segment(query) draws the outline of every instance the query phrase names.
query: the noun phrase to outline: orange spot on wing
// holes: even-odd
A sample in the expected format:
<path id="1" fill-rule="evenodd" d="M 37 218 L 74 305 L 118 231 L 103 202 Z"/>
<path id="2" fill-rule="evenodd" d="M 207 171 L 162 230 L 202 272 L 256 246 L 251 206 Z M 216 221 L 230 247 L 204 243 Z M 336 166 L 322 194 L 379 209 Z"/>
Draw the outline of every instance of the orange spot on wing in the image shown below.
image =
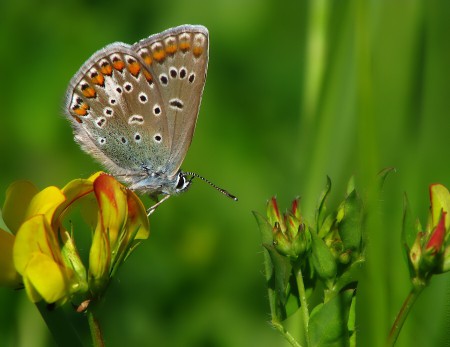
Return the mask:
<path id="1" fill-rule="evenodd" d="M 153 52 L 153 57 L 156 61 L 161 62 L 165 59 L 166 54 L 164 50 L 162 49 L 158 49 L 154 51 Z"/>
<path id="2" fill-rule="evenodd" d="M 174 54 L 177 50 L 177 48 L 178 48 L 176 44 L 172 44 L 167 46 L 166 47 L 166 53 L 170 55 Z"/>
<path id="3" fill-rule="evenodd" d="M 117 59 L 118 60 L 113 60 L 113 65 L 114 69 L 119 70 L 117 71 L 122 71 L 124 69 L 125 65 L 124 61 Z"/>
<path id="4" fill-rule="evenodd" d="M 128 65 L 128 69 L 131 74 L 135 77 L 139 74 L 141 68 L 139 63 L 136 60 Z"/>
<path id="5" fill-rule="evenodd" d="M 149 83 L 153 83 L 153 79 L 151 75 L 148 71 L 144 69 L 143 72 L 144 76 Z"/>
<path id="6" fill-rule="evenodd" d="M 202 56 L 203 50 L 203 48 L 201 47 L 194 47 L 193 52 L 194 56 L 198 58 L 201 54 Z"/>
<path id="7" fill-rule="evenodd" d="M 180 41 L 179 47 L 182 52 L 185 52 L 189 50 L 190 48 L 190 43 L 187 41 L 182 41 L 181 43 Z"/>
<path id="8" fill-rule="evenodd" d="M 81 116 L 85 116 L 87 115 L 87 111 L 89 108 L 89 106 L 85 103 L 83 103 L 79 105 L 75 105 L 72 109 L 77 115 Z"/>
<path id="9" fill-rule="evenodd" d="M 110 76 L 112 73 L 112 66 L 109 64 L 105 64 L 101 66 L 100 70 L 102 74 Z"/>
<path id="10" fill-rule="evenodd" d="M 151 65 L 152 63 L 152 59 L 150 55 L 146 53 L 144 54 L 142 54 L 141 57 L 147 65 Z"/>
<path id="11" fill-rule="evenodd" d="M 78 115 L 83 116 L 85 116 L 87 113 L 88 112 L 84 109 L 80 108 L 76 108 L 72 110 Z"/>
<path id="12" fill-rule="evenodd" d="M 97 76 L 92 77 L 92 82 L 97 85 L 104 86 L 104 78 L 103 74 L 100 73 L 96 75 Z"/>
<path id="13" fill-rule="evenodd" d="M 92 98 L 96 97 L 96 93 L 94 88 L 90 86 L 86 85 L 83 85 L 82 88 L 82 92 L 84 96 L 88 98 Z"/>

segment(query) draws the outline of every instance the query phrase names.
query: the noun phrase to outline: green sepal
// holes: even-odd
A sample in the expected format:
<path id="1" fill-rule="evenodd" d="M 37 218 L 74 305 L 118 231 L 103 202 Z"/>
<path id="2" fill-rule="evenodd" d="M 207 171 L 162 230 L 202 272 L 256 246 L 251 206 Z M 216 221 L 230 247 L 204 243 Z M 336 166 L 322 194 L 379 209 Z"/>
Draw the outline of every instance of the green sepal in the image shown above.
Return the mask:
<path id="1" fill-rule="evenodd" d="M 350 313 L 352 305 L 356 292 L 356 283 L 354 283 L 348 288 L 342 291 L 332 299 L 326 303 L 317 305 L 311 313 L 309 323 L 309 347 L 342 347 L 350 346 L 350 337 L 352 332 L 348 330 L 352 323 L 349 319 L 355 315 Z"/>
<path id="2" fill-rule="evenodd" d="M 267 219 L 261 214 L 253 210 L 253 215 L 254 215 L 258 225 L 261 234 L 262 244 L 269 245 L 273 245 L 273 238 L 272 227 L 269 223 Z M 266 249 L 264 249 L 264 259 L 265 277 L 268 282 L 273 274 L 273 266 L 268 253 Z"/>
<path id="3" fill-rule="evenodd" d="M 352 257 L 357 257 L 361 251 L 362 229 L 363 208 L 361 201 L 355 189 L 348 194 L 341 206 L 340 206 L 338 214 L 342 218 L 339 222 L 338 226 L 339 234 L 344 245 L 345 250 L 350 250 L 352 253 Z"/>
<path id="4" fill-rule="evenodd" d="M 337 267 L 335 259 L 330 250 L 322 239 L 313 231 L 311 233 L 311 247 L 310 260 L 313 266 L 319 277 L 326 281 L 328 287 L 330 281 L 334 280 L 337 272 Z"/>

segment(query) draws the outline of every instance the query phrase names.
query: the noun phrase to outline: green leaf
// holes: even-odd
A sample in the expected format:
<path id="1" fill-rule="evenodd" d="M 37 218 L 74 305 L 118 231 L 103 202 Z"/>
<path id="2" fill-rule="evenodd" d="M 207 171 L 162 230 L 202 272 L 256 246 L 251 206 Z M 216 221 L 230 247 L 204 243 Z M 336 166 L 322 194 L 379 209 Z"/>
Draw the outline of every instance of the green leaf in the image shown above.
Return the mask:
<path id="1" fill-rule="evenodd" d="M 288 286 L 290 278 L 292 274 L 292 266 L 288 257 L 281 255 L 272 245 L 268 245 L 264 244 L 264 248 L 265 247 L 269 253 L 273 266 L 273 270 L 275 278 L 275 289 L 279 299 L 280 303 L 284 306 L 287 302 Z"/>
<path id="2" fill-rule="evenodd" d="M 309 322 L 309 331 L 310 347 L 342 347 L 350 345 L 349 321 L 350 311 L 355 293 L 355 288 L 351 288 L 343 291 L 326 303 L 318 305 L 311 314 Z"/>
<path id="3" fill-rule="evenodd" d="M 353 175 L 349 180 L 347 184 L 346 194 L 349 195 L 354 189 L 355 191 L 355 179 Z"/>
<path id="4" fill-rule="evenodd" d="M 255 217 L 260 231 L 261 232 L 262 244 L 269 245 L 273 245 L 273 238 L 272 227 L 264 216 L 257 212 L 253 211 Z M 265 276 L 267 281 L 269 281 L 273 274 L 273 266 L 269 255 L 265 249 L 264 252 L 264 260 Z"/>
<path id="5" fill-rule="evenodd" d="M 264 245 L 267 250 L 273 265 L 274 278 L 268 283 L 270 288 L 274 291 L 275 295 L 273 299 L 274 310 L 271 314 L 275 313 L 279 321 L 285 320 L 290 315 L 296 311 L 300 305 L 295 279 L 292 273 L 292 266 L 289 258 L 280 254 L 272 245 Z"/>
<path id="6" fill-rule="evenodd" d="M 319 277 L 323 279 L 328 280 L 334 279 L 336 275 L 337 269 L 336 262 L 330 250 L 322 239 L 318 237 L 316 233 L 313 230 L 311 233 L 311 251 L 310 258 L 311 262 Z"/>
<path id="7" fill-rule="evenodd" d="M 331 230 L 335 224 L 336 220 L 336 213 L 334 212 L 326 216 L 319 230 L 318 235 L 320 238 L 324 238 Z"/>
<path id="8" fill-rule="evenodd" d="M 339 234 L 346 250 L 351 250 L 353 255 L 357 255 L 361 252 L 362 224 L 362 203 L 354 189 L 346 198 L 341 206 L 343 210 L 343 217 L 339 224 Z"/>
<path id="9" fill-rule="evenodd" d="M 417 237 L 417 233 L 416 224 L 412 216 L 410 208 L 408 198 L 405 192 L 403 200 L 403 218 L 402 223 L 401 240 L 404 248 L 407 254 L 408 254 Z"/>
<path id="10" fill-rule="evenodd" d="M 378 174 L 379 179 L 380 177 L 380 189 L 382 189 L 387 178 L 391 173 L 395 173 L 396 171 L 397 170 L 393 167 L 389 167 L 382 169 Z"/>
<path id="11" fill-rule="evenodd" d="M 316 230 L 320 230 L 324 219 L 325 219 L 326 208 L 325 204 L 328 196 L 331 190 L 331 180 L 328 175 L 327 178 L 327 182 L 325 188 L 320 195 L 316 214 Z"/>
<path id="12" fill-rule="evenodd" d="M 350 306 L 348 322 L 348 328 L 350 336 L 350 347 L 356 347 L 356 295 L 356 291 L 352 297 L 352 301 Z"/>
<path id="13" fill-rule="evenodd" d="M 361 270 L 365 262 L 365 258 L 361 257 L 356 260 L 352 262 L 350 266 L 338 277 L 334 286 L 333 287 L 332 291 L 336 293 L 340 292 L 343 288 L 347 286 L 351 283 L 356 281 L 361 274 Z M 330 300 L 332 296 L 335 296 L 332 294 L 329 295 Z"/>

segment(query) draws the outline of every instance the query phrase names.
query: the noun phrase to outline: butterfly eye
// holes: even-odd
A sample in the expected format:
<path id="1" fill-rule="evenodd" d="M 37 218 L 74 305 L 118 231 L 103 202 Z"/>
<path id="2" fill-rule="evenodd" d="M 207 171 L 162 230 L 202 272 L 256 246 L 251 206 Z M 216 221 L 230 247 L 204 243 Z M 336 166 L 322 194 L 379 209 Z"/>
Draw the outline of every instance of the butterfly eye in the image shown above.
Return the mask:
<path id="1" fill-rule="evenodd" d="M 178 177 L 178 179 L 176 187 L 177 190 L 181 190 L 185 187 L 186 181 L 183 175 L 180 173 Z"/>

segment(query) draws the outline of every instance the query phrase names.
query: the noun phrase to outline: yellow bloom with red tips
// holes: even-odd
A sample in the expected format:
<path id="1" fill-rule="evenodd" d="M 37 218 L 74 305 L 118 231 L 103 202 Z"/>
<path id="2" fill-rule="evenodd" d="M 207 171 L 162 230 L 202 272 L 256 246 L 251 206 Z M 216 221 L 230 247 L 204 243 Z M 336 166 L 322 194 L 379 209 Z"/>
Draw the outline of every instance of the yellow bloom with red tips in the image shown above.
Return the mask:
<path id="1" fill-rule="evenodd" d="M 93 239 L 89 257 L 89 284 L 92 291 L 97 292 L 101 292 L 108 283 L 110 277 L 114 274 L 118 267 L 126 258 L 140 240 L 148 238 L 149 232 L 149 224 L 145 209 L 142 203 L 134 193 L 123 186 L 112 177 L 107 175 L 102 175 L 94 181 L 94 192 L 98 205 L 98 220 Z"/>
<path id="2" fill-rule="evenodd" d="M 9 187 L 3 209 L 3 219 L 10 232 L 0 229 L 0 285 L 18 288 L 22 282 L 31 301 L 36 302 L 43 300 L 49 303 L 63 303 L 74 295 L 87 295 L 100 296 L 110 278 L 117 268 L 125 259 L 139 240 L 147 238 L 149 234 L 149 226 L 145 208 L 135 194 L 128 190 L 113 178 L 102 173 L 98 173 L 87 179 L 79 179 L 71 181 L 62 189 L 55 187 L 48 187 L 39 192 L 30 182 L 16 182 Z M 93 210 L 95 218 L 89 224 L 89 232 L 96 225 L 90 250 L 89 265 L 89 276 L 78 254 L 72 234 L 64 228 L 65 215 L 78 203 Z M 93 200 L 95 209 L 91 209 Z"/>

